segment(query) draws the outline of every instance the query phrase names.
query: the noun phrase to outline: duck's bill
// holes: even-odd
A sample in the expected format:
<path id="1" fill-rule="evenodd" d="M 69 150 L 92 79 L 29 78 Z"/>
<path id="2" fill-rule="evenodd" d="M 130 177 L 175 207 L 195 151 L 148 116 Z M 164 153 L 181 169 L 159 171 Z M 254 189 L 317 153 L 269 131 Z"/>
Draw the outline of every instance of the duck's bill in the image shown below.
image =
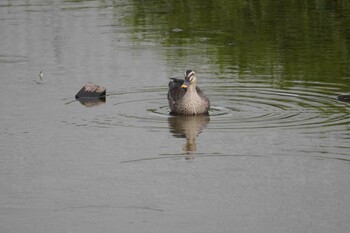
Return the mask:
<path id="1" fill-rule="evenodd" d="M 190 82 L 186 81 L 182 84 L 181 88 L 187 88 L 189 84 L 189 83 Z"/>

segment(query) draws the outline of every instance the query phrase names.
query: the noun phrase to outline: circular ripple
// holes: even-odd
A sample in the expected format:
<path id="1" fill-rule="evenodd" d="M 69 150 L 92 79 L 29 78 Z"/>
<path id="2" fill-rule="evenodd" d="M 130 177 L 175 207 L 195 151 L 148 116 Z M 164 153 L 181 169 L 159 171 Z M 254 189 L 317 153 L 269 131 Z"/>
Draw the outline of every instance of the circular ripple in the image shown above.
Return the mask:
<path id="1" fill-rule="evenodd" d="M 116 126 L 135 127 L 150 128 L 154 129 L 159 128 L 167 128 L 166 120 L 169 115 L 166 103 L 166 89 L 162 88 L 142 89 L 130 92 L 120 92 L 112 93 L 107 96 L 109 107 L 107 105 L 108 111 L 95 117 L 94 121 L 94 125 L 98 127 L 112 127 Z"/>
<path id="2" fill-rule="evenodd" d="M 274 89 L 268 86 L 269 85 L 256 87 L 254 83 L 245 83 L 250 84 L 243 87 L 218 88 L 225 100 L 224 101 L 228 108 L 233 105 L 232 113 L 228 115 L 224 115 L 221 119 L 214 122 L 212 127 L 218 129 L 245 129 L 268 128 L 310 128 L 340 125 L 350 123 L 349 114 L 349 109 L 347 104 L 339 103 L 336 99 L 336 90 L 338 86 L 329 84 L 325 89 L 324 84 L 314 83 L 310 83 L 306 86 L 298 83 L 288 90 L 278 89 Z"/>
<path id="3" fill-rule="evenodd" d="M 336 100 L 337 92 L 341 88 L 337 85 L 332 84 L 293 82 L 288 89 L 278 88 L 273 88 L 270 83 L 257 83 L 255 79 L 253 82 L 246 81 L 235 86 L 231 86 L 227 83 L 220 83 L 206 91 L 211 99 L 212 106 L 209 113 L 210 117 L 210 129 L 219 130 L 246 129 L 271 128 L 290 128 L 295 129 L 325 127 L 348 124 L 350 123 L 349 104 L 340 102 Z M 109 94 L 105 113 L 97 115 L 88 125 L 99 127 L 110 127 L 117 126 L 150 128 L 155 129 L 168 128 L 167 120 L 170 116 L 166 98 L 167 89 L 159 87 L 160 88 L 147 88 L 129 92 L 122 92 Z"/>

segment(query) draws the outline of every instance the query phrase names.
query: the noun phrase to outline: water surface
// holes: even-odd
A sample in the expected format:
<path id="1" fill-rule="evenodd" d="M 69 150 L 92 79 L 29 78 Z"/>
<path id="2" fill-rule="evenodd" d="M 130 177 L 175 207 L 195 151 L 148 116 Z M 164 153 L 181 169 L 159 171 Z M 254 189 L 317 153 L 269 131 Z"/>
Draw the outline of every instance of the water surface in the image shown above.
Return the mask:
<path id="1" fill-rule="evenodd" d="M 338 94 L 350 94 L 349 22 L 350 4 L 346 1 L 294 1 L 287 3 L 276 1 L 183 1 L 174 3 L 159 0 L 145 1 L 17 1 L 0 2 L 0 78 L 1 92 L 0 139 L 0 232 L 324 232 L 347 232 L 350 226 L 348 220 L 350 214 L 349 183 L 350 167 L 349 147 L 350 131 L 349 103 L 337 101 Z M 166 97 L 168 80 L 173 77 L 181 78 L 185 69 L 195 69 L 200 87 L 207 93 L 212 105 L 209 116 L 191 117 L 170 117 Z M 88 80 L 107 88 L 106 102 L 79 103 L 73 97 Z M 42 69 L 43 81 L 38 77 Z"/>

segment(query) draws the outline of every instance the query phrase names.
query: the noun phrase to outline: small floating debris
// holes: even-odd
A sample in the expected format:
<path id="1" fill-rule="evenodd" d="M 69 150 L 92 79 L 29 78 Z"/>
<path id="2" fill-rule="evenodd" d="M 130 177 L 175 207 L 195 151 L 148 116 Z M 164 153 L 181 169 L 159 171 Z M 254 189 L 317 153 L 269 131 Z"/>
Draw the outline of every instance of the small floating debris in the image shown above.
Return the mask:
<path id="1" fill-rule="evenodd" d="M 100 105 L 105 103 L 106 101 L 106 88 L 96 85 L 92 83 L 88 82 L 88 83 L 84 85 L 81 89 L 75 96 L 76 99 L 83 105 L 87 107 L 91 107 Z"/>
<path id="2" fill-rule="evenodd" d="M 39 74 L 39 78 L 42 82 L 43 80 L 43 74 L 42 69 Z"/>
<path id="3" fill-rule="evenodd" d="M 39 84 L 43 83 L 44 79 L 43 81 L 43 74 L 42 69 L 39 74 L 40 75 L 38 75 L 40 80 L 33 80 L 34 83 Z"/>
<path id="4" fill-rule="evenodd" d="M 350 102 L 350 95 L 339 95 L 337 99 L 340 101 L 345 102 Z"/>

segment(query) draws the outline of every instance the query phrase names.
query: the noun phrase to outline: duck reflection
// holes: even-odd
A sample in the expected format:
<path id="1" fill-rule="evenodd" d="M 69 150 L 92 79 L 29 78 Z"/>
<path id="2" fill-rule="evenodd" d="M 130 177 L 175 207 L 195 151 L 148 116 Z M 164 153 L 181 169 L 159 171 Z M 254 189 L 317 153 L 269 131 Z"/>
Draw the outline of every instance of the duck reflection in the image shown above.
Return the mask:
<path id="1" fill-rule="evenodd" d="M 194 155 L 197 148 L 196 143 L 196 139 L 197 135 L 201 133 L 205 129 L 208 124 L 210 120 L 209 115 L 197 115 L 193 116 L 173 116 L 168 118 L 169 128 L 174 137 L 182 138 L 186 138 L 186 142 L 183 147 L 183 149 L 188 156 L 186 156 L 186 159 L 194 159 Z"/>

